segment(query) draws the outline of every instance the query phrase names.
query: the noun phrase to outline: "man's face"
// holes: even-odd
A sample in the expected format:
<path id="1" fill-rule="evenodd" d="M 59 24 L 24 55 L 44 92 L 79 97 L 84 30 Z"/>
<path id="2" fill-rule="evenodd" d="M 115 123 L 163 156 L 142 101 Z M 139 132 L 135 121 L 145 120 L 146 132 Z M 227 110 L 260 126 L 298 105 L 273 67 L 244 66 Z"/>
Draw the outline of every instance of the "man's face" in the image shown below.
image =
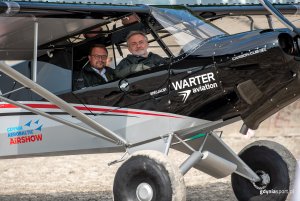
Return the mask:
<path id="1" fill-rule="evenodd" d="M 145 57 L 149 56 L 148 55 L 148 50 L 147 52 L 148 47 L 148 43 L 146 39 L 143 35 L 137 34 L 130 37 L 127 42 L 128 44 L 128 50 L 134 55 Z"/>
<path id="2" fill-rule="evenodd" d="M 88 56 L 89 60 L 90 63 L 92 67 L 99 69 L 102 69 L 106 64 L 107 58 L 107 54 L 105 50 L 105 49 L 97 47 L 94 47 L 90 55 Z"/>

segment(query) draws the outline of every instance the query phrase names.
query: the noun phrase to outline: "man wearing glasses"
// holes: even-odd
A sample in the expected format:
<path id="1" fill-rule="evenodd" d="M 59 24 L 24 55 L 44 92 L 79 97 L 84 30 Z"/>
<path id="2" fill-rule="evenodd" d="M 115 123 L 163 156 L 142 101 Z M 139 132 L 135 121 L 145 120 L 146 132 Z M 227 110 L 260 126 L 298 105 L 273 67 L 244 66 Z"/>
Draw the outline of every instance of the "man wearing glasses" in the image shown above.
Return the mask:
<path id="1" fill-rule="evenodd" d="M 157 66 L 161 65 L 166 63 L 165 59 L 164 59 L 158 55 L 151 52 L 148 52 L 148 48 L 149 46 L 147 37 L 144 32 L 140 31 L 133 31 L 128 34 L 128 35 L 126 39 L 128 48 L 131 54 L 130 54 L 120 62 L 116 68 L 115 73 L 118 77 L 122 78 L 125 77 L 130 74 L 151 68 Z"/>
<path id="2" fill-rule="evenodd" d="M 105 46 L 100 44 L 95 44 L 97 45 L 94 45 L 90 48 L 88 57 L 90 65 L 85 66 L 83 69 L 83 73 L 84 85 L 85 87 L 98 85 L 106 83 L 114 79 L 115 77 L 114 70 L 111 68 L 106 66 L 107 61 L 108 57 L 108 52 Z"/>

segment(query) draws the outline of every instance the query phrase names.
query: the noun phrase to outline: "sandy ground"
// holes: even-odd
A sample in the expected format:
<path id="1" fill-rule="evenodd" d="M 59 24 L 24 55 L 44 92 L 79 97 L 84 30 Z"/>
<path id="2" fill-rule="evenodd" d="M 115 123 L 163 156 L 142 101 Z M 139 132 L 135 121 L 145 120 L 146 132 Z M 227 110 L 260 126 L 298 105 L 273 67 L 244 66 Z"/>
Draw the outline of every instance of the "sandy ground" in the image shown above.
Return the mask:
<path id="1" fill-rule="evenodd" d="M 83 201 L 101 201 L 112 200 L 111 193 L 114 175 L 120 165 L 107 166 L 108 163 L 121 157 L 121 153 L 113 154 L 101 154 L 51 157 L 45 157 L 18 159 L 9 159 L 0 161 L 0 201 L 7 201 L 74 201 L 78 200 Z M 239 152 L 246 145 L 256 140 L 264 139 L 276 141 L 284 145 L 293 153 L 296 158 L 300 159 L 300 126 L 299 121 L 300 105 L 299 102 L 275 115 L 270 119 L 265 122 L 252 138 L 248 138 L 238 133 L 241 122 L 223 128 L 223 139 L 235 152 Z M 187 201 L 194 201 L 204 200 L 217 201 L 235 201 L 236 199 L 231 188 L 230 177 L 220 179 L 216 179 L 194 169 L 192 169 L 184 176 L 187 189 Z M 187 156 L 176 151 L 171 151 L 169 156 L 179 165 Z"/>
<path id="2" fill-rule="evenodd" d="M 0 201 L 7 201 L 25 200 L 32 201 L 62 201 L 67 200 L 98 201 L 112 200 L 111 192 L 114 175 L 119 165 L 108 166 L 107 164 L 113 160 L 118 159 L 123 154 L 95 154 L 91 155 L 66 156 L 20 159 L 1 160 L 0 164 L 0 186 Z M 230 177 L 222 179 L 216 179 L 193 169 L 184 176 L 187 189 L 187 200 L 191 201 L 208 200 L 214 201 L 225 200 L 232 201 L 236 200 L 231 188 Z M 299 137 L 290 138 L 278 137 L 278 139 L 262 138 L 254 138 L 256 139 L 265 139 L 274 140 L 280 142 L 286 146 L 292 145 L 292 152 L 299 155 L 299 149 L 295 147 L 300 141 Z M 254 139 L 248 140 L 241 137 L 229 138 L 224 137 L 234 149 L 239 149 L 245 143 L 255 140 Z M 176 151 L 170 153 L 171 160 L 176 158 L 176 163 L 180 163 L 187 156 Z"/>

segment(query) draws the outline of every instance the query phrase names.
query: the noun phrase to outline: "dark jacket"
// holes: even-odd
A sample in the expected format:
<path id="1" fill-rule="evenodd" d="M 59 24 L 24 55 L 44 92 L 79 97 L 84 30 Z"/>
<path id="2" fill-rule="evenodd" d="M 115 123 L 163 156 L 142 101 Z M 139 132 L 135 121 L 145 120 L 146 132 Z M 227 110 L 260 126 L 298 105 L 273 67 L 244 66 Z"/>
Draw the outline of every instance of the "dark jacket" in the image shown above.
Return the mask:
<path id="1" fill-rule="evenodd" d="M 93 70 L 91 66 L 88 65 L 84 67 L 82 71 L 82 75 L 84 82 L 84 86 L 87 87 L 92 86 L 99 85 L 107 83 L 105 79 L 99 74 Z M 108 80 L 108 82 L 116 78 L 115 75 L 115 74 L 113 69 L 109 67 L 104 67 L 106 70 L 105 75 Z"/>
<path id="2" fill-rule="evenodd" d="M 120 62 L 117 66 L 115 71 L 115 75 L 120 78 L 124 77 L 135 72 L 148 69 L 153 67 L 162 65 L 167 63 L 166 60 L 158 55 L 151 52 L 150 51 L 147 58 L 139 56 L 133 55 L 129 55 Z"/>

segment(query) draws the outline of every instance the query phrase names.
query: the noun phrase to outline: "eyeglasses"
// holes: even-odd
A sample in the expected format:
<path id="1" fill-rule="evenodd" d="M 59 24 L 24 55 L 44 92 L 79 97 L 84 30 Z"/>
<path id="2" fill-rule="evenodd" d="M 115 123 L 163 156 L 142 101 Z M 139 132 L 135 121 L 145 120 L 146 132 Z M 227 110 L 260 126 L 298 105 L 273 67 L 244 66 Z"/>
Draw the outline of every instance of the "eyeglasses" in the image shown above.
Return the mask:
<path id="1" fill-rule="evenodd" d="M 140 41 L 138 42 L 133 42 L 129 44 L 130 46 L 135 47 L 139 45 L 140 46 L 144 45 L 147 41 Z"/>
<path id="2" fill-rule="evenodd" d="M 94 56 L 94 58 L 99 60 L 101 57 L 102 60 L 106 60 L 108 56 L 106 55 L 91 55 L 93 58 Z"/>

